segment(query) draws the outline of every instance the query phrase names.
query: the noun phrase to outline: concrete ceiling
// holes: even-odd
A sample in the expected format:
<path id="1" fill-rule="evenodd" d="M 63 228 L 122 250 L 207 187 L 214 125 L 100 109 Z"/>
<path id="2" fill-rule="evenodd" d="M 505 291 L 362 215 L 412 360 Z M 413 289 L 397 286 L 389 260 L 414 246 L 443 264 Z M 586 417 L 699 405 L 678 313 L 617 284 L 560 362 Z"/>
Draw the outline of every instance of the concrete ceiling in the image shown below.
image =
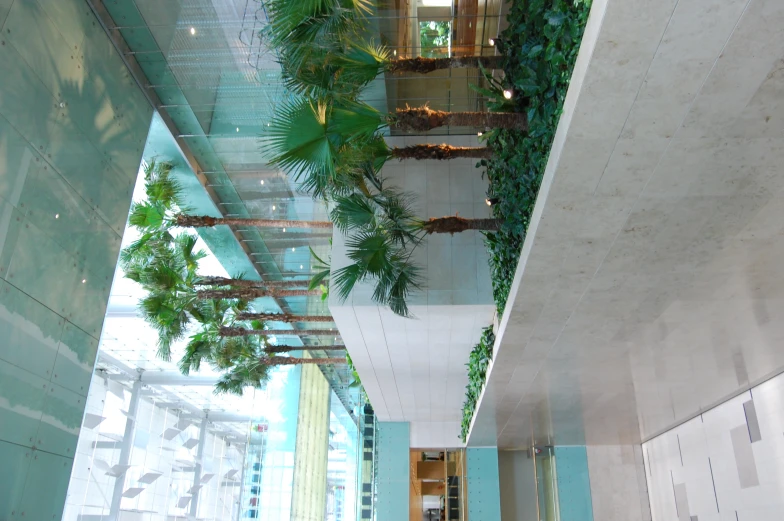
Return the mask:
<path id="1" fill-rule="evenodd" d="M 784 174 L 784 38 L 784 4 L 775 0 L 644 1 L 596 0 L 539 199 L 496 347 L 496 356 L 468 444 L 524 447 L 533 442 L 604 445 L 639 443 L 784 369 L 784 266 Z"/>

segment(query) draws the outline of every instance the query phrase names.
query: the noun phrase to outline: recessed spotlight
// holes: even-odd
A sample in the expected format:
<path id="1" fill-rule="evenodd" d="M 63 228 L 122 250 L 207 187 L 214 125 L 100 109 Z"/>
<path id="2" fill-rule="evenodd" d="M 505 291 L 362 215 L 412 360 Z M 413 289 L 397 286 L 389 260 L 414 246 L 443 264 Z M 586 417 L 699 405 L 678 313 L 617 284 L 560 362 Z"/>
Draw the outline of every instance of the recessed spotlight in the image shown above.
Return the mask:
<path id="1" fill-rule="evenodd" d="M 260 183 L 262 185 L 264 185 L 264 180 L 261 180 Z"/>
<path id="2" fill-rule="evenodd" d="M 286 228 L 284 228 L 281 230 L 285 233 L 286 232 Z"/>
<path id="3" fill-rule="evenodd" d="M 272 207 L 273 212 L 275 209 L 276 211 L 276 207 L 274 204 Z"/>
<path id="4" fill-rule="evenodd" d="M 236 132 L 239 132 L 240 131 L 239 127 L 236 127 Z"/>
<path id="5" fill-rule="evenodd" d="M 513 96 L 513 91 L 510 89 L 505 89 L 503 92 L 503 94 L 504 98 L 508 100 L 512 98 Z"/>
<path id="6" fill-rule="evenodd" d="M 82 279 L 82 284 L 85 284 L 86 283 L 86 279 Z"/>
<path id="7" fill-rule="evenodd" d="M 294 247 L 292 247 L 292 252 L 295 252 L 296 250 L 296 248 Z"/>
<path id="8" fill-rule="evenodd" d="M 55 219 L 59 219 L 59 213 L 58 213 L 56 214 L 55 215 Z"/>
<path id="9" fill-rule="evenodd" d="M 300 265 L 300 269 L 303 269 L 303 265 Z"/>
<path id="10" fill-rule="evenodd" d="M 196 33 L 196 29 L 193 27 L 190 28 L 190 33 L 191 35 L 195 35 Z"/>

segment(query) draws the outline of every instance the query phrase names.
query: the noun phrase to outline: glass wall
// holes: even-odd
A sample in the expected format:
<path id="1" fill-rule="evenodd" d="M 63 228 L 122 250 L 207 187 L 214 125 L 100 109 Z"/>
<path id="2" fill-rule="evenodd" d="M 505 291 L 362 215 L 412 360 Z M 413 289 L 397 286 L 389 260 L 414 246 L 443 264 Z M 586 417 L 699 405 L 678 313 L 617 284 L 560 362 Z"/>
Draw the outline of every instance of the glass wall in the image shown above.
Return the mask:
<path id="1" fill-rule="evenodd" d="M 377 5 L 377 15 L 373 20 L 377 27 L 372 36 L 392 50 L 394 58 L 438 58 L 485 55 L 495 55 L 495 48 L 489 44 L 489 38 L 497 36 L 500 22 L 501 2 L 490 0 L 380 0 Z M 484 86 L 485 82 L 477 68 L 452 68 L 423 75 L 405 73 L 385 74 L 384 79 L 383 95 L 389 111 L 408 106 L 420 106 L 425 104 L 434 109 L 449 111 L 485 111 L 485 99 L 473 89 L 472 85 Z M 430 134 L 459 134 L 474 133 L 476 129 L 459 128 L 435 129 Z M 382 88 L 377 88 L 378 93 L 382 95 Z"/>

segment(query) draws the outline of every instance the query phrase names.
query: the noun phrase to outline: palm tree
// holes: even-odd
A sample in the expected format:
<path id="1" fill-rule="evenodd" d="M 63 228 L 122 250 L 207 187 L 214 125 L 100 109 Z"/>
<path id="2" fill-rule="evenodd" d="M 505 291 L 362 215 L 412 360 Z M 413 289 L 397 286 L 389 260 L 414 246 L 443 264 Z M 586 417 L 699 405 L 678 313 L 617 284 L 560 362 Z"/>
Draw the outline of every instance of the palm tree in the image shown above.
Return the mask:
<path id="1" fill-rule="evenodd" d="M 264 148 L 272 157 L 271 162 L 294 175 L 297 180 L 304 176 L 303 189 L 311 191 L 315 197 L 326 197 L 335 193 L 351 193 L 356 186 L 365 194 L 369 194 L 360 171 L 368 153 L 372 155 L 375 169 L 391 157 L 423 157 L 444 159 L 450 157 L 488 157 L 491 152 L 482 148 L 451 147 L 447 145 L 421 145 L 399 149 L 389 148 L 377 132 L 388 124 L 419 130 L 433 128 L 446 124 L 497 127 L 525 125 L 526 117 L 525 113 L 448 113 L 427 108 L 401 109 L 393 116 L 386 115 L 364 103 L 342 99 L 333 101 L 300 98 L 282 105 L 276 112 L 264 137 Z"/>
<path id="2" fill-rule="evenodd" d="M 422 287 L 421 270 L 410 261 L 413 250 L 431 233 L 455 233 L 467 230 L 494 231 L 499 229 L 501 221 L 494 219 L 466 219 L 456 216 L 423 220 L 417 217 L 411 207 L 413 196 L 384 186 L 384 179 L 367 169 L 366 176 L 375 193 L 369 197 L 359 192 L 346 196 L 337 196 L 330 216 L 339 230 L 348 236 L 346 240 L 347 256 L 353 263 L 333 271 L 332 281 L 340 299 L 345 300 L 357 283 L 368 280 L 375 281 L 374 301 L 389 306 L 394 313 L 403 316 L 410 316 L 406 300 L 408 295 Z"/>
<path id="3" fill-rule="evenodd" d="M 216 217 L 201 215 L 189 215 L 182 202 L 182 190 L 171 174 L 173 166 L 171 163 L 152 160 L 145 168 L 145 181 L 146 201 L 132 203 L 128 223 L 142 231 L 142 237 L 135 245 L 135 249 L 141 248 L 144 242 L 154 237 L 163 237 L 173 227 L 213 227 L 219 225 L 227 225 L 290 229 L 309 228 L 332 229 L 332 223 L 328 221 L 310 221 Z"/>
<path id="4" fill-rule="evenodd" d="M 176 226 L 185 227 L 212 227 L 220 225 L 248 226 L 253 227 L 278 228 L 288 228 L 292 229 L 305 228 L 332 228 L 332 223 L 328 221 L 316 221 L 286 220 L 222 217 L 218 218 L 202 215 L 194 215 L 178 214 L 173 217 L 173 222 Z"/>
<path id="5" fill-rule="evenodd" d="M 276 330 L 260 328 L 250 329 L 240 326 L 235 327 L 221 327 L 219 332 L 221 336 L 228 337 L 251 336 L 335 336 L 337 332 L 332 329 L 321 330 L 315 329 L 304 329 L 300 330 L 294 329 L 290 330 L 284 329 L 280 329 Z"/>
<path id="6" fill-rule="evenodd" d="M 444 126 L 462 126 L 478 128 L 489 128 L 512 129 L 526 131 L 528 127 L 527 115 L 523 112 L 447 112 L 424 107 L 397 109 L 395 114 L 387 116 L 389 125 L 399 130 L 410 132 L 423 132 Z"/>
<path id="7" fill-rule="evenodd" d="M 343 345 L 312 346 L 299 346 L 269 345 L 263 349 L 267 353 L 288 353 L 296 351 L 345 351 L 347 346 Z"/>
<path id="8" fill-rule="evenodd" d="M 142 316 L 158 333 L 158 354 L 162 359 L 169 360 L 171 344 L 184 337 L 192 317 L 200 318 L 205 310 L 205 306 L 199 303 L 193 288 L 198 262 L 206 255 L 201 251 L 195 251 L 196 238 L 187 234 L 182 234 L 173 239 L 167 232 L 159 232 L 142 238 L 123 250 L 120 257 L 120 261 L 125 277 L 138 283 L 148 292 L 139 302 L 139 309 Z"/>
<path id="9" fill-rule="evenodd" d="M 487 147 L 468 147 L 454 146 L 446 144 L 421 144 L 417 145 L 411 145 L 400 148 L 396 147 L 389 149 L 389 157 L 400 160 L 409 159 L 424 160 L 428 159 L 433 160 L 446 160 L 462 158 L 483 159 L 488 159 L 493 157 L 493 152 L 491 148 Z"/>
<path id="10" fill-rule="evenodd" d="M 286 288 L 307 287 L 310 281 L 306 279 L 302 280 L 266 281 L 244 279 L 240 277 L 231 278 L 211 276 L 203 276 L 198 279 L 197 284 L 207 286 L 230 286 L 256 288 L 260 287 L 271 288 Z"/>
<path id="11" fill-rule="evenodd" d="M 223 289 L 197 290 L 196 295 L 197 299 L 233 299 L 252 300 L 265 297 L 281 297 L 304 296 L 317 296 L 322 294 L 320 289 L 309 290 L 305 289 L 299 290 L 290 290 L 260 287 L 237 287 L 239 288 Z"/>
<path id="12" fill-rule="evenodd" d="M 371 43 L 359 40 L 348 42 L 346 46 L 338 52 L 331 52 L 332 63 L 337 66 L 349 71 L 354 80 L 366 84 L 380 74 L 387 72 L 393 73 L 402 72 L 425 74 L 438 70 L 453 68 L 468 68 L 499 69 L 503 67 L 505 57 L 500 55 L 492 56 L 475 56 L 432 58 L 421 57 L 407 58 L 398 58 L 392 57 L 388 49 L 381 45 L 377 46 Z"/>
<path id="13" fill-rule="evenodd" d="M 237 317 L 238 320 L 253 320 L 279 322 L 289 323 L 300 322 L 333 322 L 334 320 L 332 316 L 328 315 L 297 315 L 281 313 L 240 313 Z"/>
<path id="14" fill-rule="evenodd" d="M 308 364 L 331 365 L 336 365 L 345 364 L 345 358 L 305 358 L 283 357 L 274 356 L 274 357 L 261 358 L 261 362 L 276 366 L 283 365 L 303 365 Z"/>

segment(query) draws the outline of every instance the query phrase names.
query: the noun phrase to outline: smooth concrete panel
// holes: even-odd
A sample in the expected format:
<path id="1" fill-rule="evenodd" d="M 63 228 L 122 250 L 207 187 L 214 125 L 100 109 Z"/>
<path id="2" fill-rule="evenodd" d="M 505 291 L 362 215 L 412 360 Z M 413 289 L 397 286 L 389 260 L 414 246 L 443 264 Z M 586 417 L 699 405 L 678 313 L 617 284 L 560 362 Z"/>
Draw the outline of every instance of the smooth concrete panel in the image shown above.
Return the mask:
<path id="1" fill-rule="evenodd" d="M 0 519 L 60 519 L 62 513 L 109 292 L 144 143 L 153 111 L 125 72 L 122 60 L 83 0 L 0 0 L 0 169 L 0 374 L 0 457 L 5 466 L 0 491 Z"/>

